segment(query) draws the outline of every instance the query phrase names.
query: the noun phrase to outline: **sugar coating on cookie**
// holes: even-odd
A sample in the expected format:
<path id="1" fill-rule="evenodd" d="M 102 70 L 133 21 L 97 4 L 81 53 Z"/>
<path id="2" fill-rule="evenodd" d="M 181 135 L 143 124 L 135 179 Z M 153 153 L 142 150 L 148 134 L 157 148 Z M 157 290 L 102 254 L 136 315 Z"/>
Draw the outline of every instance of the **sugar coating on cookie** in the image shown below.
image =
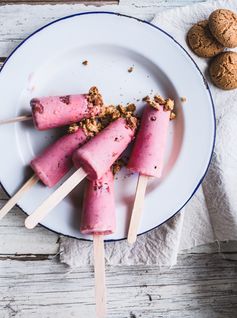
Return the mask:
<path id="1" fill-rule="evenodd" d="M 212 81 L 216 86 L 225 90 L 228 90 L 237 88 L 237 53 L 235 52 L 225 52 L 220 54 L 212 60 L 212 61 L 209 68 L 209 73 Z"/>
<path id="2" fill-rule="evenodd" d="M 210 17 L 209 18 L 209 26 L 210 30 L 215 38 L 224 46 L 229 48 L 233 48 L 237 46 L 237 14 L 230 10 L 224 9 L 218 9 L 211 13 Z"/>
<path id="3" fill-rule="evenodd" d="M 212 57 L 216 55 L 224 50 L 224 46 L 218 42 L 215 38 L 211 33 L 208 26 L 208 20 L 204 20 L 199 22 L 192 26 L 187 35 L 187 40 L 190 47 L 195 54 L 201 57 Z"/>

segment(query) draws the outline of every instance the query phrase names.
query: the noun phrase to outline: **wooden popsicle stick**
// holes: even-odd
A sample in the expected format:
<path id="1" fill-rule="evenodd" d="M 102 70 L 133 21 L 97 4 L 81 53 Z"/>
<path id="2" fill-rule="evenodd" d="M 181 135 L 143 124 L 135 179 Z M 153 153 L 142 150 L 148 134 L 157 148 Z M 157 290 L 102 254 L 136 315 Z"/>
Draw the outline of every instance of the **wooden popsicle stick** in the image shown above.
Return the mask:
<path id="1" fill-rule="evenodd" d="M 104 239 L 103 235 L 95 235 L 93 236 L 94 246 L 94 260 L 95 282 L 96 304 L 96 317 L 99 318 L 105 318 L 106 316 L 106 293 L 105 272 L 105 266 L 104 245 Z"/>
<path id="2" fill-rule="evenodd" d="M 26 192 L 32 187 L 39 181 L 39 179 L 35 174 L 14 194 L 14 196 L 9 199 L 9 200 L 3 207 L 0 211 L 0 220 L 14 207 L 21 198 L 25 192 Z"/>
<path id="3" fill-rule="evenodd" d="M 8 124 L 18 122 L 26 121 L 28 120 L 32 120 L 32 115 L 23 115 L 25 116 L 20 116 L 13 118 L 5 120 L 0 120 L 0 125 Z"/>
<path id="4" fill-rule="evenodd" d="M 139 175 L 136 191 L 135 199 L 133 208 L 129 227 L 128 236 L 127 241 L 131 244 L 135 243 L 137 236 L 138 229 L 140 224 L 141 217 L 144 204 L 145 195 L 147 184 L 149 177 L 144 175 Z"/>
<path id="5" fill-rule="evenodd" d="M 31 215 L 26 218 L 25 223 L 26 228 L 31 229 L 33 228 L 58 204 L 80 183 L 87 175 L 87 173 L 81 168 L 80 168 L 69 177 L 59 188 L 40 205 Z"/>

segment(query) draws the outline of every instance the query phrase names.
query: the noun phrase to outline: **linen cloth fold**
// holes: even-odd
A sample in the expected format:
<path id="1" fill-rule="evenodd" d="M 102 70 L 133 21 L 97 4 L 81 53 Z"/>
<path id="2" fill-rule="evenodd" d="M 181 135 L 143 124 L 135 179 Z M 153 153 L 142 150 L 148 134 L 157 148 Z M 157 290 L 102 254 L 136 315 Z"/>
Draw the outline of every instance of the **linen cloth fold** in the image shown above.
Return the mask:
<path id="1" fill-rule="evenodd" d="M 214 101 L 216 114 L 217 131 L 215 148 L 211 164 L 203 182 L 193 197 L 183 209 L 165 224 L 137 238 L 137 242 L 133 246 L 129 246 L 127 241 L 110 242 L 105 244 L 105 251 L 106 263 L 110 265 L 147 265 L 170 266 L 175 265 L 179 251 L 199 245 L 218 241 L 237 240 L 237 197 L 236 193 L 237 187 L 237 89 L 230 91 L 223 91 L 213 86 L 208 79 L 207 68 L 209 60 L 195 56 L 188 47 L 186 41 L 186 34 L 189 28 L 198 21 L 207 19 L 210 13 L 217 8 L 226 8 L 237 12 L 237 0 L 219 0 L 163 11 L 157 14 L 152 22 L 173 36 L 190 54 L 208 80 Z M 60 261 L 73 267 L 93 264 L 93 243 L 69 238 L 61 236 L 60 241 Z"/>

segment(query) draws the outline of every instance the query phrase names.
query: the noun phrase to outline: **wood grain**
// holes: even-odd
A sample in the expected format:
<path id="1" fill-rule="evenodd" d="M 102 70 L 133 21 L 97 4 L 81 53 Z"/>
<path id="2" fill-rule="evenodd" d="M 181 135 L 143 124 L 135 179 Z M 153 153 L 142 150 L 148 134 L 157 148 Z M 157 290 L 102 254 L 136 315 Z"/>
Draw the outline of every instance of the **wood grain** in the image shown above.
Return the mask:
<path id="1" fill-rule="evenodd" d="M 37 0 L 0 0 L 0 5 L 9 4 L 26 4 L 30 5 L 41 4 L 74 4 L 81 3 L 87 5 L 91 5 L 100 6 L 108 4 L 118 4 L 118 1 L 114 0 L 96 0 L 98 1 L 93 0 L 89 0 L 85 1 L 81 0 L 47 0 L 49 1 Z"/>
<path id="2" fill-rule="evenodd" d="M 6 217 L 1 220 L 0 225 L 0 255 L 9 255 L 14 256 L 23 255 L 54 254 L 58 253 L 58 235 L 51 232 L 47 230 L 40 226 L 36 227 L 33 232 L 28 230 L 24 227 L 25 214 L 18 209 L 19 208 L 14 208 Z M 0 207 L 7 201 L 4 200 L 0 200 Z"/>
<path id="3" fill-rule="evenodd" d="M 180 255 L 177 265 L 172 268 L 160 271 L 155 267 L 146 266 L 118 267 L 107 267 L 108 309 L 108 318 L 131 318 L 140 317 L 153 318 L 157 317 L 182 318 L 190 317 L 213 318 L 234 318 L 237 310 L 237 285 L 236 262 L 225 261 L 218 254 L 214 255 L 198 254 L 200 255 Z M 34 317 L 79 317 L 95 318 L 94 288 L 93 268 L 83 268 L 72 271 L 54 260 L 20 262 L 9 260 L 0 262 L 0 288 L 2 295 L 0 302 L 1 310 L 1 317 Z M 225 284 L 227 280 L 231 282 L 229 285 Z"/>
<path id="4" fill-rule="evenodd" d="M 11 52 L 20 42 L 37 29 L 46 24 L 54 20 L 67 15 L 74 14 L 81 11 L 93 11 L 98 10 L 111 11 L 125 13 L 129 13 L 136 17 L 147 20 L 151 20 L 156 12 L 158 12 L 178 6 L 190 4 L 193 1 L 187 0 L 142 0 L 137 1 L 131 0 L 120 0 L 119 5 L 107 5 L 100 8 L 92 5 L 86 6 L 80 3 L 76 4 L 65 4 L 45 5 L 36 5 L 32 6 L 22 5 L 0 6 L 0 57 L 7 57 Z M 208 0 L 197 0 L 194 2 L 203 2 Z"/>

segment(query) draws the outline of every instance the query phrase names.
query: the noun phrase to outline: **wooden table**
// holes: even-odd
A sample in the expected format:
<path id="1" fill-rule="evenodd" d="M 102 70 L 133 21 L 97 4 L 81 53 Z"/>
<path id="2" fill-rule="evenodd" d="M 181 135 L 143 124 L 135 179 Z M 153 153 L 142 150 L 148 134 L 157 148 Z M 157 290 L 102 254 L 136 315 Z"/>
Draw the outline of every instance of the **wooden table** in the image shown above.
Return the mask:
<path id="1" fill-rule="evenodd" d="M 213 244 L 185 251 L 179 256 L 178 264 L 172 268 L 160 271 L 154 266 L 111 267 L 107 268 L 108 304 L 109 313 L 108 317 L 121 318 L 145 318 L 170 317 L 212 318 L 237 317 L 237 242 L 223 243 L 222 248 L 225 254 L 219 254 L 217 245 Z M 0 318 L 16 317 L 27 318 L 50 318 L 54 317 L 61 318 L 75 317 L 80 318 L 90 318 L 95 317 L 94 311 L 93 268 L 81 268 L 73 271 L 58 262 L 58 236 L 38 226 L 34 231 L 28 231 L 23 227 L 24 215 L 16 208 L 0 222 Z M 0 1 L 0 62 L 4 61 L 11 51 L 17 44 L 38 27 L 59 17 L 80 11 L 91 9 L 78 0 L 70 1 L 54 0 L 48 1 L 30 0 Z M 124 12 L 133 7 L 133 15 L 145 19 L 151 19 L 155 12 L 169 8 L 189 4 L 193 2 L 202 2 L 202 0 L 121 0 L 119 4 L 115 1 L 86 1 L 86 5 L 107 5 L 102 9 Z M 0 207 L 8 198 L 0 188 Z M 6 7 L 6 3 L 14 3 Z"/>

